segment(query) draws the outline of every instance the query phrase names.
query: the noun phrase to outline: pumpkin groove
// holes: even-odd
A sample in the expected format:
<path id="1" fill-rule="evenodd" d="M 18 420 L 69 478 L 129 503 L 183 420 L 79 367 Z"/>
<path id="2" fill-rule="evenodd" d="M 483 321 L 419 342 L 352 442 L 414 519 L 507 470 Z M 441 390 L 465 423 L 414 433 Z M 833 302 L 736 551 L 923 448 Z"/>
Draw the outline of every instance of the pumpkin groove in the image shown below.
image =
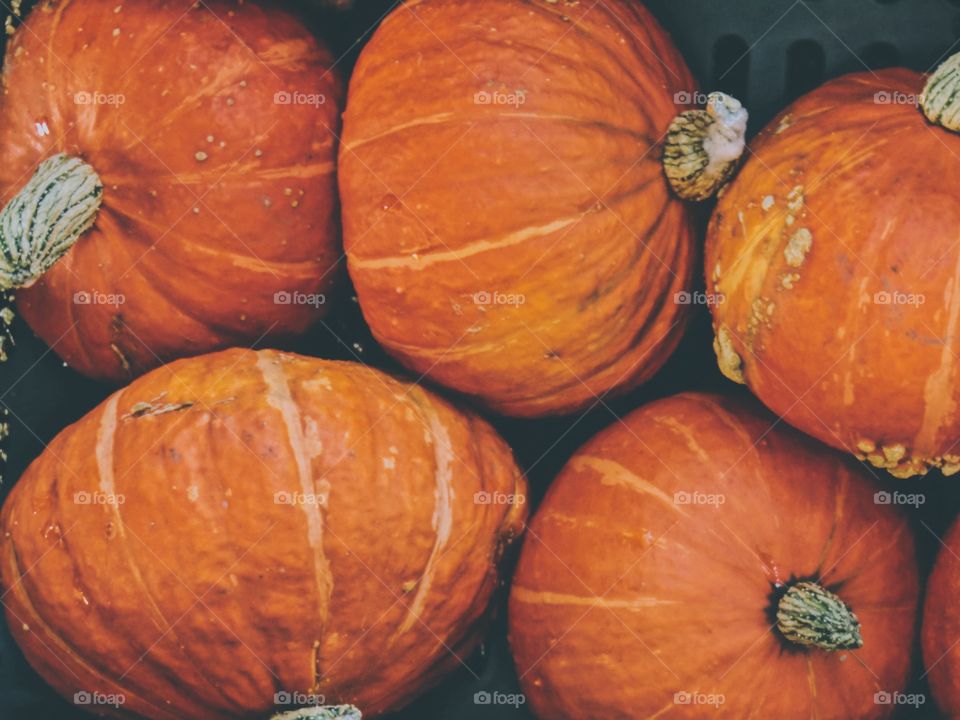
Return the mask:
<path id="1" fill-rule="evenodd" d="M 314 360 L 276 353 L 235 350 L 171 364 L 142 377 L 56 438 L 12 491 L 0 516 L 0 550 L 9 560 L 1 573 L 11 629 L 32 665 L 63 695 L 83 689 L 123 692 L 128 699 L 118 716 L 206 720 L 262 716 L 273 710 L 273 693 L 281 688 L 345 698 L 372 717 L 404 704 L 457 662 L 443 646 L 465 653 L 477 641 L 503 549 L 522 528 L 524 483 L 505 445 L 484 421 L 459 412 L 427 392 L 354 364 Z M 512 504 L 477 504 L 474 492 L 514 493 Z M 78 491 L 126 499 L 113 504 L 75 502 Z M 276 493 L 318 495 L 315 505 L 278 501 Z"/>

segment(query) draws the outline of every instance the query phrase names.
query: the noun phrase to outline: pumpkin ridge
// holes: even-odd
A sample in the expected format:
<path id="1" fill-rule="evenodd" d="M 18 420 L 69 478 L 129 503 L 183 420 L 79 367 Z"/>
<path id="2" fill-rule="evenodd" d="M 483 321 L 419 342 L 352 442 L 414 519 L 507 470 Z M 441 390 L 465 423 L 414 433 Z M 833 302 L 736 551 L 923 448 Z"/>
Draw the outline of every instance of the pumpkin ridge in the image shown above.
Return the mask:
<path id="1" fill-rule="evenodd" d="M 956 377 L 956 354 L 953 347 L 956 343 L 949 340 L 956 337 L 957 329 L 960 324 L 960 256 L 958 256 L 954 270 L 951 296 L 944 331 L 944 341 L 939 364 L 935 371 L 928 376 L 924 386 L 924 399 L 922 422 L 912 442 L 914 447 L 937 447 L 937 438 L 953 411 Z"/>
<path id="2" fill-rule="evenodd" d="M 132 251 L 133 243 L 123 243 L 122 247 L 131 263 L 129 268 L 119 277 L 123 278 L 128 272 L 135 272 L 143 281 L 146 285 L 154 290 L 159 298 L 168 298 L 174 301 L 168 304 L 176 314 L 195 323 L 197 331 L 209 334 L 212 330 L 221 335 L 230 334 L 221 328 L 212 325 L 198 317 L 199 310 L 192 310 L 193 306 L 178 296 L 176 290 L 178 283 L 172 282 L 162 284 L 166 277 L 161 273 L 147 273 L 141 261 L 148 255 L 146 251 L 135 257 Z M 114 223 L 119 227 L 119 223 L 112 217 L 111 212 L 117 210 L 116 204 L 101 213 L 100 217 L 104 225 Z M 146 348 L 151 356 L 155 352 L 135 337 L 138 344 Z M 169 262 L 176 263 L 175 259 L 160 251 Z M 126 237 L 131 238 L 141 236 L 127 232 Z M 147 248 L 160 248 L 160 241 Z M 72 317 L 74 303 L 68 300 Z M 84 352 L 87 346 L 82 345 Z M 102 244 L 98 244 L 99 251 Z"/>
<path id="3" fill-rule="evenodd" d="M 131 551 L 129 539 L 120 509 L 121 503 L 113 503 L 111 513 L 116 522 L 116 531 L 121 540 L 122 554 L 134 579 L 141 590 L 151 614 L 160 621 L 158 629 L 162 630 L 161 639 L 169 634 L 183 651 L 183 655 L 194 668 L 197 674 L 213 691 L 230 705 L 237 705 L 223 690 L 215 685 L 187 649 L 187 644 L 182 642 L 174 624 L 164 615 L 149 589 Z M 114 463 L 116 434 L 119 429 L 117 413 L 123 390 L 114 393 L 104 404 L 99 424 L 95 454 L 99 479 L 98 488 L 109 497 L 117 497 Z M 188 687 L 186 692 L 194 704 L 221 713 L 222 709 L 194 692 Z M 126 478 L 126 473 L 120 479 Z"/>
<path id="4" fill-rule="evenodd" d="M 71 658 L 81 670 L 101 680 L 105 687 L 117 688 L 124 696 L 133 697 L 154 709 L 159 713 L 158 717 L 167 718 L 171 720 L 181 720 L 180 716 L 163 707 L 163 703 L 157 704 L 139 692 L 130 692 L 125 686 L 110 680 L 107 674 L 86 660 L 49 625 L 45 621 L 36 609 L 22 581 L 27 576 L 22 573 L 14 544 L 10 543 L 10 556 L 8 566 L 17 580 L 7 591 L 18 596 L 29 615 L 27 623 L 14 616 L 17 620 L 28 626 L 29 630 L 54 657 L 59 657 L 48 645 L 53 644 L 58 651 Z M 38 628 L 45 631 L 47 642 L 44 641 L 34 628 Z M 7 605 L 7 612 L 13 613 Z"/>
<path id="5" fill-rule="evenodd" d="M 819 568 L 822 568 L 828 556 L 833 544 L 839 523 L 843 516 L 843 510 L 849 476 L 845 468 L 836 468 L 835 473 L 837 488 L 835 495 L 834 511 L 831 522 L 831 526 L 828 533 L 819 559 L 817 563 L 818 573 L 818 577 L 820 575 Z"/>
<path id="6" fill-rule="evenodd" d="M 579 67 L 580 71 L 599 77 L 605 90 L 609 92 L 621 91 L 620 99 L 624 101 L 643 117 L 650 127 L 655 127 L 647 112 L 647 108 L 638 98 L 649 97 L 648 91 L 637 83 L 635 68 L 627 67 L 623 59 L 610 53 L 605 43 L 597 39 L 595 35 L 576 21 L 571 22 L 589 44 L 592 52 L 602 51 L 623 74 L 619 77 L 614 77 L 609 72 L 609 67 L 600 62 L 582 63 Z M 517 38 L 512 38 L 510 44 L 495 37 L 486 37 L 479 43 L 490 47 L 492 51 L 505 51 L 513 53 L 519 50 L 528 50 L 535 54 L 541 54 L 537 62 L 518 76 L 521 81 L 527 73 L 537 68 L 548 74 L 553 74 L 548 60 L 556 60 L 559 66 L 564 66 L 569 60 L 557 52 L 556 48 L 566 36 L 565 32 L 558 41 L 544 48 L 521 40 Z M 576 88 L 562 88 L 551 93 L 556 97 L 573 95 L 577 100 L 589 104 L 596 103 L 596 95 L 592 93 L 578 93 Z M 625 77 L 635 84 L 637 90 L 636 94 L 623 91 L 622 82 Z M 585 86 L 595 90 L 600 83 L 593 85 L 584 81 Z M 584 13 L 585 17 L 592 7 Z"/>
<path id="7" fill-rule="evenodd" d="M 303 267 L 306 274 L 312 274 L 317 264 L 316 253 L 310 258 L 302 260 L 282 260 L 264 259 L 251 253 L 249 256 L 239 253 L 230 252 L 223 249 L 214 249 L 190 235 L 179 231 L 173 226 L 166 230 L 165 235 L 180 238 L 188 245 L 200 252 L 207 254 L 234 258 L 234 264 L 248 270 L 268 272 L 275 275 L 269 267 L 282 268 L 292 268 Z M 115 202 L 109 207 L 105 207 L 103 215 L 113 211 L 139 224 L 158 229 L 164 226 L 148 220 L 141 216 L 136 216 L 120 209 L 120 205 Z M 163 253 L 169 262 L 183 265 L 183 262 L 174 255 Z M 163 278 L 151 278 L 147 281 L 154 284 Z M 149 247 L 160 248 L 161 241 L 159 240 Z M 180 221 L 190 213 L 189 208 L 181 215 Z M 171 282 L 168 287 L 172 289 L 176 287 L 176 282 Z M 186 266 L 193 268 L 193 263 Z M 128 232 L 128 238 L 133 236 Z"/>
<path id="8" fill-rule="evenodd" d="M 517 601 L 532 604 L 581 606 L 600 607 L 607 609 L 624 609 L 636 612 L 643 612 L 655 607 L 666 605 L 670 606 L 680 604 L 675 600 L 665 600 L 653 597 L 642 596 L 633 599 L 621 598 L 608 598 L 604 595 L 584 596 L 546 591 L 536 591 L 520 586 L 515 586 L 511 591 Z"/>
<path id="9" fill-rule="evenodd" d="M 249 74 L 251 65 L 247 63 L 240 72 L 236 70 L 236 65 L 226 68 L 234 71 L 232 75 L 223 78 L 215 77 L 208 84 L 197 87 L 195 93 L 186 97 L 172 110 L 160 118 L 153 119 L 149 126 L 149 131 L 141 135 L 132 131 L 133 137 L 129 143 L 119 148 L 117 152 L 126 153 L 141 143 L 149 148 L 148 140 L 160 131 L 165 131 L 187 112 L 195 112 L 203 107 L 203 101 L 213 94 L 217 94 L 232 87 L 245 76 Z M 123 120 L 119 113 L 116 113 L 114 123 L 108 128 L 103 129 L 104 135 L 119 127 Z M 181 21 L 194 8 L 190 7 L 187 11 L 170 26 L 167 30 L 171 29 Z M 155 45 L 150 47 L 140 59 L 141 61 L 154 50 Z M 220 65 L 219 68 L 223 69 L 225 65 Z M 218 82 L 223 83 L 218 86 Z"/>
<path id="10" fill-rule="evenodd" d="M 55 99 L 55 88 L 60 86 L 52 75 L 55 63 L 59 66 L 64 64 L 54 52 L 54 41 L 62 24 L 63 16 L 73 0 L 64 0 L 55 7 L 50 30 L 48 34 L 46 65 L 46 107 L 55 114 L 54 122 L 63 119 L 59 104 Z M 58 134 L 56 142 L 57 151 L 65 151 L 65 138 L 64 134 Z M 21 24 L 18 30 L 27 27 L 28 18 L 33 13 L 32 9 L 27 17 L 21 19 Z"/>
<path id="11" fill-rule="evenodd" d="M 421 392 L 418 386 L 413 386 L 408 394 L 430 433 L 434 454 L 435 476 L 435 507 L 433 525 L 436 535 L 434 545 L 418 583 L 416 594 L 407 609 L 407 615 L 396 631 L 394 638 L 407 632 L 419 621 L 432 582 L 437 563 L 441 560 L 453 526 L 453 514 L 454 490 L 452 486 L 452 466 L 455 456 L 447 430 L 441 421 L 431 399 Z"/>
<path id="12" fill-rule="evenodd" d="M 571 468 L 576 471 L 587 468 L 595 471 L 601 484 L 606 485 L 616 485 L 630 489 L 641 495 L 647 495 L 660 502 L 665 508 L 670 509 L 684 517 L 688 515 L 680 506 L 675 503 L 673 498 L 649 482 L 640 477 L 628 468 L 612 460 L 608 460 L 598 457 L 584 454 L 571 459 Z"/>
<path id="13" fill-rule="evenodd" d="M 635 96 L 639 98 L 651 97 L 649 89 L 638 82 L 638 72 L 626 65 L 624 59 L 611 52 L 604 38 L 598 37 L 582 20 L 599 7 L 620 26 L 624 25 L 623 19 L 618 16 L 603 2 L 596 2 L 584 11 L 579 18 L 566 20 L 565 12 L 548 4 L 536 2 L 531 4 L 539 10 L 560 20 L 561 27 L 570 26 L 562 35 L 560 39 L 544 51 L 536 50 L 543 53 L 537 64 L 547 57 L 553 54 L 553 48 L 571 31 L 577 33 L 593 52 L 600 51 L 634 83 L 638 93 L 623 92 L 621 96 L 641 115 L 649 127 L 656 127 L 646 105 L 638 100 L 634 100 Z M 608 78 L 603 63 L 591 63 L 591 70 L 605 78 L 609 87 L 614 88 L 618 85 L 614 78 Z M 650 16 L 642 17 L 637 14 L 633 18 L 638 27 L 646 27 L 646 23 L 650 22 Z M 636 45 L 632 44 L 635 58 L 643 57 L 641 53 L 637 53 Z M 632 38 L 633 33 L 628 31 L 625 36 Z M 561 55 L 560 62 L 564 64 L 565 60 Z M 661 65 L 660 55 L 656 58 Z M 650 46 L 644 46 L 647 51 Z"/>
<path id="14" fill-rule="evenodd" d="M 284 357 L 281 353 L 258 354 L 256 366 L 262 376 L 267 391 L 266 402 L 280 413 L 296 467 L 301 490 L 306 497 L 316 495 L 316 487 L 312 472 L 312 462 L 303 433 L 303 422 L 300 408 L 292 397 L 288 379 L 283 366 Z M 328 619 L 333 585 L 332 571 L 324 550 L 324 521 L 323 512 L 317 503 L 304 502 L 299 503 L 307 519 L 307 541 L 312 551 L 319 604 L 320 627 L 325 628 Z"/>
<path id="15" fill-rule="evenodd" d="M 265 180 L 276 180 L 288 178 L 309 178 L 322 177 L 334 173 L 336 169 L 336 162 L 299 163 L 276 167 L 262 167 L 260 163 L 251 163 L 243 168 L 235 170 L 236 161 L 232 161 L 228 172 L 218 175 L 214 171 L 217 165 L 210 165 L 208 172 L 184 173 L 165 173 L 161 175 L 145 175 L 129 176 L 104 174 L 102 177 L 106 185 L 126 183 L 144 183 L 178 185 L 209 184 L 211 176 L 215 176 L 218 185 L 225 180 L 254 178 L 250 185 L 256 185 Z"/>
<path id="16" fill-rule="evenodd" d="M 649 339 L 648 333 L 654 325 L 659 325 L 662 318 L 647 316 L 646 321 L 633 335 L 625 350 L 611 359 L 592 367 L 588 373 L 584 373 L 567 380 L 560 381 L 548 391 L 541 390 L 524 394 L 513 393 L 508 399 L 502 401 L 506 404 L 528 400 L 540 402 L 549 401 L 571 387 L 577 388 L 605 373 L 612 368 L 622 362 L 625 356 Z M 676 330 L 684 326 L 688 320 L 682 314 L 667 329 L 656 338 L 650 348 L 631 364 L 617 379 L 618 385 L 630 376 L 629 382 L 642 382 L 645 376 L 651 374 L 649 368 L 641 368 L 639 372 L 635 368 L 654 351 L 667 355 L 673 352 L 679 340 Z M 492 340 L 487 343 L 474 345 L 461 349 L 419 347 L 391 341 L 391 346 L 411 356 L 429 359 L 437 356 L 444 357 L 466 357 L 484 352 L 502 344 L 502 340 Z M 659 299 L 658 308 L 662 308 L 673 295 L 667 292 Z M 374 331 L 374 337 L 381 341 L 379 334 Z M 646 298 L 640 298 L 639 303 Z"/>
<path id="17" fill-rule="evenodd" d="M 537 239 L 557 230 L 574 225 L 584 218 L 596 213 L 597 197 L 588 192 L 581 205 L 584 209 L 575 214 L 536 225 L 530 225 L 501 234 L 494 239 L 482 238 L 475 239 L 458 248 L 452 248 L 444 244 L 421 248 L 416 251 L 417 260 L 410 258 L 411 253 L 379 257 L 358 257 L 356 245 L 362 241 L 362 237 L 352 242 L 348 259 L 348 267 L 359 266 L 361 270 L 400 267 L 421 269 L 437 262 L 445 262 L 456 260 L 493 250 L 520 244 L 529 239 Z M 655 176 L 645 179 L 637 186 L 621 192 L 606 200 L 600 199 L 604 206 L 600 211 L 613 213 L 612 206 L 628 200 L 647 187 L 659 177 L 659 169 Z M 544 232 L 516 238 L 526 231 L 538 231 L 547 228 Z M 475 250 L 471 247 L 483 243 L 490 243 L 488 247 Z M 655 223 L 646 235 L 649 236 L 660 226 Z M 643 256 L 644 248 L 637 248 L 637 255 Z M 429 259 L 438 255 L 451 256 L 433 260 Z M 636 268 L 628 268 L 621 272 L 625 275 Z M 566 223 L 555 227 L 549 227 L 561 222 Z"/>
<path id="18" fill-rule="evenodd" d="M 499 122 L 505 119 L 538 120 L 569 123 L 579 125 L 593 126 L 606 131 L 626 134 L 636 139 L 646 141 L 651 148 L 657 144 L 656 140 L 641 132 L 602 120 L 561 114 L 508 111 L 486 113 L 481 116 L 470 116 L 465 113 L 459 114 L 451 112 L 432 115 L 402 123 L 370 136 L 352 141 L 349 146 L 344 146 L 344 151 L 351 152 L 357 148 L 390 136 L 410 128 L 441 124 L 451 121 L 482 125 L 488 122 Z"/>

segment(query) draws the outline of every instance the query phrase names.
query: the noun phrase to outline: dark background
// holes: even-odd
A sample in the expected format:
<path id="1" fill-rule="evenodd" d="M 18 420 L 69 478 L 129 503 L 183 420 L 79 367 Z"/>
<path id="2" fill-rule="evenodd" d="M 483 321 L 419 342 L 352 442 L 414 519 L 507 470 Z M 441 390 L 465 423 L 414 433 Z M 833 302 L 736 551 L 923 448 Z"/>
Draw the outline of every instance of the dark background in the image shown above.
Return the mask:
<path id="1" fill-rule="evenodd" d="M 830 78 L 844 73 L 900 65 L 927 72 L 960 47 L 960 0 L 646 0 L 648 5 L 672 35 L 705 90 L 723 89 L 743 101 L 751 111 L 751 135 L 793 99 Z M 683 390 L 731 388 L 716 370 L 707 311 L 702 309 L 674 357 L 652 382 L 627 397 L 603 403 L 585 416 L 531 421 L 492 418 L 512 446 L 530 481 L 534 504 L 571 453 L 590 436 L 644 401 Z M 10 411 L 11 436 L 5 441 L 9 457 L 0 499 L 53 435 L 97 405 L 112 389 L 84 379 L 66 367 L 18 320 L 14 328 L 18 343 L 7 364 L 0 364 L 0 409 Z M 493 625 L 484 645 L 441 686 L 389 720 L 531 720 L 523 709 L 474 705 L 473 694 L 480 690 L 519 692 L 506 641 L 503 592 Z M 46 718 L 76 720 L 87 716 L 56 696 L 28 667 L 4 625 L 0 622 L 0 719 L 15 720 Z M 291 349 L 316 356 L 358 360 L 399 373 L 400 369 L 382 353 L 367 333 L 354 299 L 347 297 L 337 313 Z M 925 479 L 909 481 L 909 490 L 926 494 L 926 504 L 913 512 L 922 571 L 927 572 L 939 547 L 938 539 L 960 510 L 960 492 L 954 489 L 955 480 L 933 473 Z M 309 11 L 307 21 L 329 41 L 346 72 L 381 17 L 395 2 L 384 0 L 356 0 L 359 7 L 349 12 Z M 912 692 L 927 693 L 919 653 L 915 653 Z M 936 718 L 930 697 L 918 713 L 903 709 L 897 718 Z M 9 0 L 0 0 L 0 19 L 7 14 Z M 888 488 L 905 486 L 891 479 Z"/>

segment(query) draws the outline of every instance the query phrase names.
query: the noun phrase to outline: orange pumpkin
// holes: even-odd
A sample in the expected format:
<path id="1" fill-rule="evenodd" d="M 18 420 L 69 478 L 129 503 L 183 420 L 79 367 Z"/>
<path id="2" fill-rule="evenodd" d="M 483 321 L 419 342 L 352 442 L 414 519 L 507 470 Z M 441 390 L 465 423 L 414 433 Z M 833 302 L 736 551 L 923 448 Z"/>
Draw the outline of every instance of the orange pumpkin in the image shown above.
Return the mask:
<path id="1" fill-rule="evenodd" d="M 960 561 L 957 556 L 960 551 L 960 523 L 955 522 L 946 535 L 927 584 L 922 631 L 922 646 L 927 678 L 935 701 L 948 718 L 960 718 L 960 623 L 960 607 L 957 602 L 958 592 L 960 588 Z"/>
<path id="2" fill-rule="evenodd" d="M 265 717 L 276 709 L 275 692 L 294 700 L 313 694 L 358 706 L 367 718 L 401 705 L 441 677 L 475 641 L 497 578 L 497 560 L 524 523 L 525 485 L 508 448 L 485 421 L 460 411 L 416 386 L 353 363 L 317 360 L 269 351 L 229 351 L 171 363 L 140 378 L 60 434 L 13 488 L 0 515 L 0 576 L 7 619 L 30 664 L 58 691 L 125 695 L 120 716 L 175 720 Z"/>
<path id="3" fill-rule="evenodd" d="M 315 321 L 332 286 L 339 249 L 335 172 L 335 139 L 343 87 L 329 54 L 294 17 L 270 3 L 176 0 L 122 3 L 105 0 L 37 4 L 7 46 L 0 103 L 0 206 L 8 206 L 0 233 L 0 285 L 34 285 L 18 293 L 19 310 L 31 327 L 73 367 L 94 378 L 119 382 L 167 360 L 221 347 L 295 335 Z"/>
<path id="4" fill-rule="evenodd" d="M 668 36 L 639 2 L 567 3 L 544 0 L 437 0 L 405 3 L 387 17 L 363 51 L 351 80 L 338 167 L 348 268 L 364 314 L 377 340 L 405 365 L 508 415 L 531 416 L 569 412 L 595 403 L 598 395 L 633 387 L 650 377 L 665 361 L 683 332 L 687 310 L 674 297 L 691 286 L 695 252 L 692 222 L 682 203 L 671 195 L 660 164 L 663 138 L 674 116 L 684 108 L 694 81 Z"/>
<path id="5" fill-rule="evenodd" d="M 858 464 L 807 439 L 751 403 L 706 395 L 685 394 L 648 404 L 599 434 L 575 454 L 553 484 L 530 526 L 510 595 L 510 639 L 522 685 L 536 716 L 548 720 L 608 720 L 643 717 L 818 718 L 828 720 L 887 717 L 895 705 L 884 700 L 905 687 L 914 635 L 919 588 L 913 540 L 906 520 L 880 497 Z"/>
<path id="6" fill-rule="evenodd" d="M 960 340 L 958 330 L 960 245 L 956 244 L 960 207 L 954 200 L 960 192 L 960 136 L 929 124 L 915 104 L 924 79 L 912 71 L 892 69 L 846 76 L 830 82 L 792 104 L 754 140 L 750 157 L 719 201 L 708 231 L 706 266 L 708 290 L 724 300 L 712 306 L 718 358 L 725 375 L 748 386 L 768 407 L 804 432 L 901 477 L 924 473 L 933 466 L 950 475 L 960 470 L 960 453 L 954 448 L 960 429 L 960 384 L 955 379 Z"/>

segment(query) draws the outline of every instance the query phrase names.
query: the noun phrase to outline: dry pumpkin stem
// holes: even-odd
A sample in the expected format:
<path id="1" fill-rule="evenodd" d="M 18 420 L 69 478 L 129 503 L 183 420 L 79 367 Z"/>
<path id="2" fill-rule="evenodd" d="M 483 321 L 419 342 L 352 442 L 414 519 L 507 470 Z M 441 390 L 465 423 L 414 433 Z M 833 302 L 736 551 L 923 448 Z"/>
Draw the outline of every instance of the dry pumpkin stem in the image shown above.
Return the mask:
<path id="1" fill-rule="evenodd" d="M 713 92 L 708 95 L 706 109 L 685 111 L 676 117 L 669 127 L 663 154 L 663 165 L 666 176 L 675 194 L 685 200 L 702 201 L 714 196 L 730 179 L 744 150 L 748 113 L 738 100 L 721 92 Z"/>
<path id="2" fill-rule="evenodd" d="M 304 708 L 281 713 L 274 715 L 270 720 L 362 720 L 362 715 L 359 709 L 352 705 L 340 705 L 336 706 L 320 706 Z"/>
<path id="3" fill-rule="evenodd" d="M 777 628 L 786 639 L 801 646 L 814 647 L 829 651 L 860 648 L 863 644 L 859 620 L 850 608 L 836 595 L 814 582 L 804 581 L 791 586 L 780 599 L 776 612 Z"/>
<path id="4" fill-rule="evenodd" d="M 32 286 L 94 223 L 102 200 L 102 184 L 95 170 L 81 159 L 60 153 L 44 160 L 29 181 L 0 212 L 0 291 Z"/>
<path id="5" fill-rule="evenodd" d="M 929 121 L 952 131 L 960 131 L 960 52 L 949 58 L 938 67 L 927 80 L 920 99 L 920 107 Z"/>

